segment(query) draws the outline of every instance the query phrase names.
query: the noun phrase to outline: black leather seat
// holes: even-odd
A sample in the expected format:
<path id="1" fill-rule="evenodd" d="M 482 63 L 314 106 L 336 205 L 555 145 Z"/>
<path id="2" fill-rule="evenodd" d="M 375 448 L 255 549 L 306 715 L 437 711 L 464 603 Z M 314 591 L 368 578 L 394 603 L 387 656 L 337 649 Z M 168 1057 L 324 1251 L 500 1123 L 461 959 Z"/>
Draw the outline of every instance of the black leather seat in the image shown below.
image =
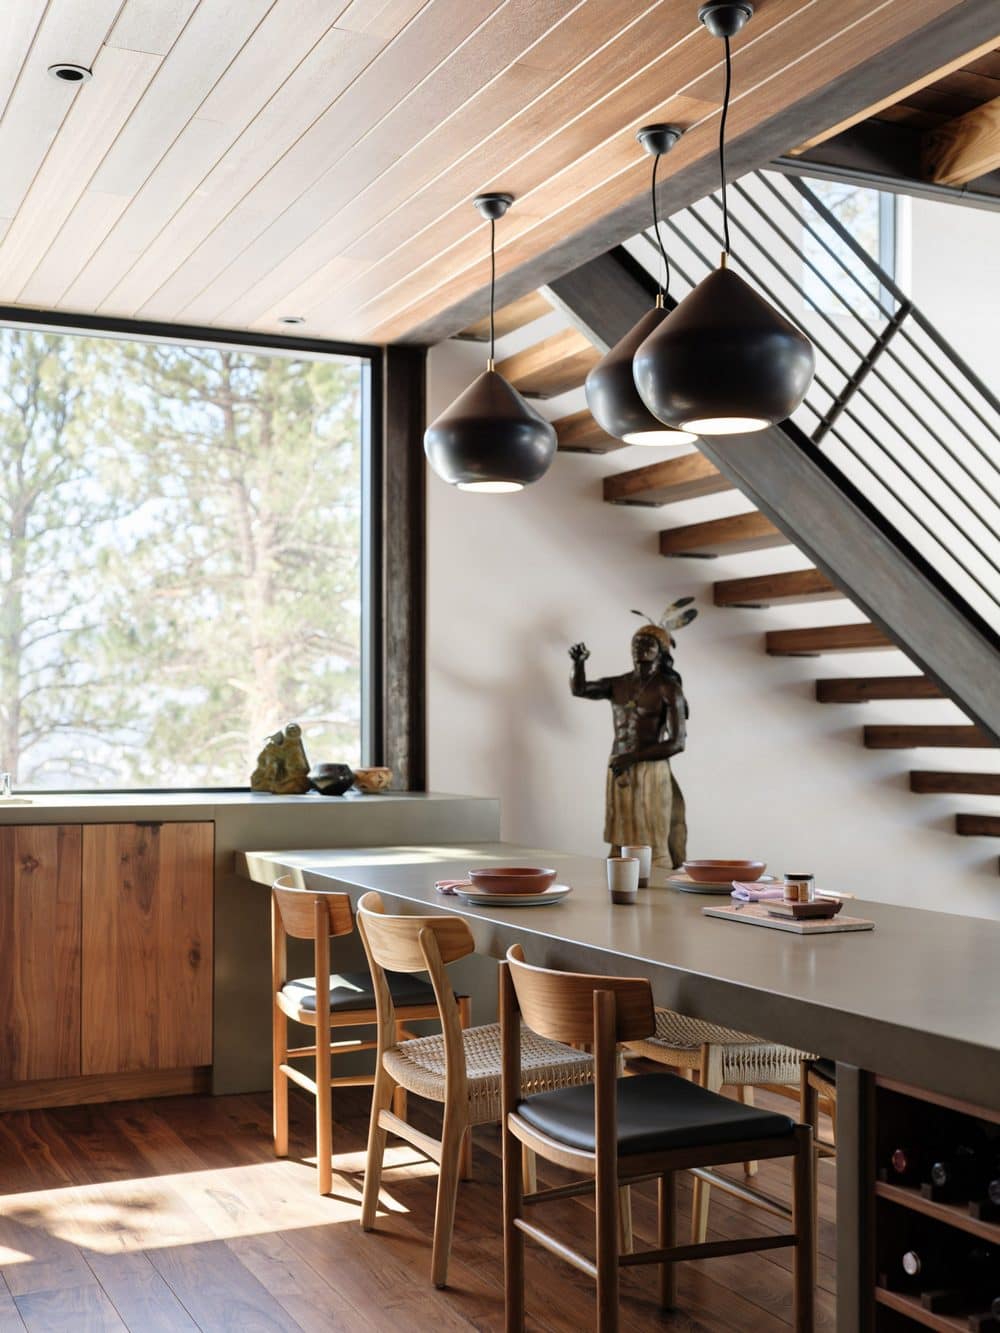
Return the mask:
<path id="1" fill-rule="evenodd" d="M 330 1012 L 375 1008 L 375 997 L 370 973 L 359 971 L 330 975 Z M 435 998 L 432 986 L 417 976 L 387 972 L 386 975 L 394 1005 L 399 1006 L 422 1005 L 435 1005 Z M 316 1012 L 316 988 L 314 978 L 308 977 L 287 981 L 281 992 L 304 1012 Z"/>
<path id="2" fill-rule="evenodd" d="M 621 1078 L 617 1081 L 618 1154 L 629 1155 L 791 1135 L 795 1122 L 781 1114 L 755 1109 L 667 1073 Z M 588 1086 L 541 1093 L 520 1101 L 516 1114 L 538 1131 L 576 1150 L 595 1152 L 594 1089 Z"/>
<path id="3" fill-rule="evenodd" d="M 836 1084 L 836 1065 L 835 1061 L 824 1058 L 816 1058 L 810 1062 L 810 1068 L 823 1079 L 832 1084 Z"/>

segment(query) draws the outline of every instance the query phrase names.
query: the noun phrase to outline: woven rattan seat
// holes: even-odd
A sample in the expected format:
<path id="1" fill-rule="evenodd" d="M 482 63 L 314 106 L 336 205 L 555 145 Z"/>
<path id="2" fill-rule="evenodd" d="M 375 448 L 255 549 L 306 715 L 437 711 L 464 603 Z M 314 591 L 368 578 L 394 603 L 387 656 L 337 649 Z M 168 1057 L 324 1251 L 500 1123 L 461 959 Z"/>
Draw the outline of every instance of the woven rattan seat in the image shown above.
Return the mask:
<path id="1" fill-rule="evenodd" d="M 647 1039 L 628 1043 L 629 1053 L 679 1068 L 700 1068 L 703 1048 L 707 1044 L 722 1048 L 722 1083 L 738 1086 L 799 1083 L 801 1061 L 810 1058 L 806 1053 L 732 1029 L 661 1008 L 656 1009 L 656 1034 Z"/>
<path id="2" fill-rule="evenodd" d="M 590 1055 L 539 1036 L 524 1026 L 521 1044 L 522 1096 L 591 1084 L 593 1080 L 593 1062 Z M 499 1024 L 492 1024 L 466 1029 L 462 1034 L 465 1052 L 471 1124 L 498 1122 L 501 1118 L 501 1049 Z M 385 1067 L 392 1078 L 411 1093 L 439 1102 L 445 1102 L 445 1045 L 443 1036 L 435 1034 L 401 1042 L 383 1055 Z"/>

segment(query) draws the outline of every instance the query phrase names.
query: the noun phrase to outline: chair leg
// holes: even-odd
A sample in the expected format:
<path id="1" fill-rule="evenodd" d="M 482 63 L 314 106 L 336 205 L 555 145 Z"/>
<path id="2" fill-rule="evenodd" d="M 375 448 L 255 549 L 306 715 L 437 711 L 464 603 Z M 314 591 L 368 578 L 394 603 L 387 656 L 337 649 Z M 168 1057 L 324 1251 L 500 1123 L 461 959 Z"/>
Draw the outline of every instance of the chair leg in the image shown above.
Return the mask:
<path id="1" fill-rule="evenodd" d="M 534 1170 L 534 1154 L 529 1154 L 509 1131 L 506 1125 L 501 1125 L 502 1155 L 503 1233 L 504 1262 L 505 1333 L 523 1333 L 525 1321 L 524 1235 L 515 1224 L 515 1220 L 522 1216 L 524 1184 L 530 1157 L 532 1174 Z"/>
<path id="2" fill-rule="evenodd" d="M 691 1241 L 696 1244 L 704 1243 L 707 1239 L 710 1196 L 710 1185 L 696 1175 L 693 1179 Z M 718 1046 L 704 1045 L 700 1067 L 700 1085 L 714 1092 L 720 1092 L 722 1085 L 722 1048 Z"/>
<path id="3" fill-rule="evenodd" d="M 618 1197 L 618 1237 L 620 1254 L 632 1253 L 634 1245 L 631 1189 L 629 1185 L 624 1185 L 619 1188 Z"/>
<path id="4" fill-rule="evenodd" d="M 464 1117 L 460 1121 L 446 1111 L 442 1142 L 442 1153 L 439 1170 L 434 1228 L 432 1263 L 432 1281 L 437 1288 L 446 1286 L 452 1239 L 463 1144 L 468 1128 L 467 1122 Z"/>
<path id="5" fill-rule="evenodd" d="M 321 1033 L 319 1023 L 316 1032 L 315 1080 L 316 1084 L 316 1146 L 318 1175 L 317 1180 L 319 1193 L 323 1195 L 329 1194 L 332 1188 L 332 1106 L 330 1032 L 328 1028 Z"/>
<path id="6" fill-rule="evenodd" d="M 460 1166 L 460 1179 L 469 1180 L 473 1177 L 472 1138 L 471 1127 L 466 1133 L 463 1141 Z M 471 1027 L 471 1004 L 468 996 L 460 996 L 457 1000 L 460 1027 L 465 1030 Z"/>
<path id="7" fill-rule="evenodd" d="M 289 1134 L 288 1105 L 288 1079 L 280 1067 L 287 1061 L 287 1016 L 275 1005 L 273 1013 L 272 1035 L 273 1071 L 272 1087 L 273 1137 L 275 1154 L 280 1158 L 287 1157 Z"/>
<path id="8" fill-rule="evenodd" d="M 818 1091 L 808 1080 L 808 1064 L 804 1061 L 801 1067 L 800 1086 L 800 1122 L 810 1128 L 813 1138 L 813 1177 L 811 1206 L 814 1246 L 818 1247 L 818 1164 L 819 1150 L 814 1141 L 818 1132 L 820 1108 Z M 814 1252 L 814 1264 L 818 1264 L 818 1257 Z"/>
<path id="9" fill-rule="evenodd" d="M 596 1256 L 597 1278 L 597 1316 L 596 1333 L 618 1333 L 619 1321 L 619 1264 L 618 1235 L 619 1221 L 617 1164 L 613 1159 L 608 1165 L 598 1162 L 596 1184 Z"/>
<path id="10" fill-rule="evenodd" d="M 794 1284 L 793 1297 L 795 1333 L 814 1333 L 814 1298 L 816 1263 L 816 1243 L 814 1219 L 815 1193 L 815 1158 L 812 1127 L 808 1125 L 798 1125 L 795 1130 L 797 1148 L 794 1163 L 793 1200 L 793 1216 L 796 1239 L 794 1249 Z"/>
<path id="11" fill-rule="evenodd" d="M 736 1090 L 738 1099 L 741 1103 L 749 1107 L 754 1107 L 754 1090 L 752 1085 L 738 1085 Z M 743 1162 L 744 1173 L 748 1178 L 757 1175 L 758 1171 L 758 1164 L 756 1160 Z"/>
<path id="12" fill-rule="evenodd" d="M 668 1172 L 660 1176 L 658 1182 L 658 1248 L 664 1249 L 672 1247 L 676 1242 L 676 1177 L 674 1172 Z M 676 1265 L 672 1261 L 659 1264 L 659 1294 L 661 1308 L 666 1310 L 674 1307 L 676 1303 Z"/>
<path id="13" fill-rule="evenodd" d="M 380 1112 L 388 1109 L 393 1097 L 395 1082 L 383 1067 L 379 1066 L 376 1070 L 372 1094 L 370 1120 L 363 1190 L 361 1225 L 366 1232 L 374 1230 L 378 1205 L 387 1132 L 379 1123 Z"/>
<path id="14" fill-rule="evenodd" d="M 394 1114 L 401 1119 L 405 1120 L 407 1116 L 408 1103 L 407 1090 L 401 1085 L 397 1084 L 393 1094 L 392 1109 Z M 396 1019 L 396 1039 L 397 1043 L 406 1039 L 406 1028 L 405 1021 Z"/>

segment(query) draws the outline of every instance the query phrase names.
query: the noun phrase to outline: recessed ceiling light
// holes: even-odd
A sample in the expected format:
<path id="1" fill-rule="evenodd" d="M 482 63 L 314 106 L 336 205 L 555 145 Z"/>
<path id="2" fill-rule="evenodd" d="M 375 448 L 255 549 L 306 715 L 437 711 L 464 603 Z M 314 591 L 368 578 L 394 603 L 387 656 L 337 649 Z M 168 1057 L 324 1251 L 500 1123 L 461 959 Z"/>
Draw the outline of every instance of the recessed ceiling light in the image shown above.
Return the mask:
<path id="1" fill-rule="evenodd" d="M 289 315 L 290 316 L 279 317 L 278 322 L 284 325 L 299 325 L 305 323 L 305 317 Z"/>
<path id="2" fill-rule="evenodd" d="M 92 72 L 89 68 L 71 63 L 61 62 L 48 66 L 48 73 L 54 78 L 61 81 L 71 83 L 77 83 L 89 81 L 92 77 Z"/>

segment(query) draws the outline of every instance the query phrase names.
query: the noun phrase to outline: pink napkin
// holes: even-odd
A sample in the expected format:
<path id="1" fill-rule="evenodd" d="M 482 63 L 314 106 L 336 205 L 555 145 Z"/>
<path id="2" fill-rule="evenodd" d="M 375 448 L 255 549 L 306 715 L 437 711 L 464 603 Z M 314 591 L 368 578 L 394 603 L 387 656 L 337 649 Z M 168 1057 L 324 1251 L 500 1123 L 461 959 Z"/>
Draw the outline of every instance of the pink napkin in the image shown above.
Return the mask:
<path id="1" fill-rule="evenodd" d="M 470 884 L 470 881 L 466 879 L 460 879 L 456 880 L 444 880 L 435 882 L 435 889 L 442 894 L 450 895 L 454 895 L 458 886 L 465 886 Z"/>
<path id="2" fill-rule="evenodd" d="M 781 899 L 784 891 L 782 886 L 768 885 L 762 886 L 755 882 L 743 882 L 733 881 L 732 897 L 744 901 L 752 902 Z"/>

